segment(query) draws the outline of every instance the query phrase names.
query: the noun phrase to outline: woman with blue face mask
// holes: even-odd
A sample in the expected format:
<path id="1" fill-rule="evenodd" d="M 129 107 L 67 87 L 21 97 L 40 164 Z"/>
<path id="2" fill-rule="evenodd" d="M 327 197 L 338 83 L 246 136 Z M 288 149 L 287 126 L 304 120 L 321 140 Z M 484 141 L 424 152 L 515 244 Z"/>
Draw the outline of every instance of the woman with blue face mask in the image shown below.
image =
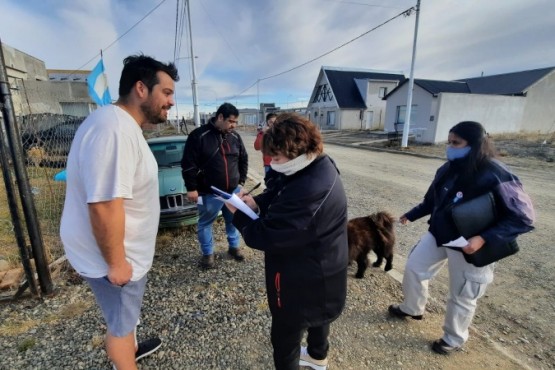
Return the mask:
<path id="1" fill-rule="evenodd" d="M 424 234 L 408 256 L 403 279 L 404 301 L 398 305 L 391 305 L 388 310 L 391 316 L 402 318 L 408 317 L 417 320 L 422 320 L 428 297 L 428 282 L 447 264 L 449 272 L 449 291 L 443 328 L 443 336 L 432 343 L 431 349 L 436 353 L 447 355 L 462 348 L 468 337 L 468 329 L 472 321 L 478 299 L 483 295 L 488 284 L 492 282 L 495 262 L 480 268 L 467 262 L 462 253 L 470 254 L 475 253 L 487 243 L 493 245 L 499 245 L 514 239 L 518 235 L 532 230 L 535 216 L 531 201 L 523 189 L 519 179 L 495 158 L 495 150 L 482 125 L 476 122 L 466 121 L 456 124 L 449 132 L 446 152 L 447 162 L 439 168 L 422 202 L 399 218 L 402 224 L 430 215 L 428 231 Z M 494 225 L 467 240 L 467 245 L 462 248 L 448 248 L 442 245 L 457 239 L 461 236 L 455 225 L 451 212 L 455 204 L 462 203 L 490 192 L 494 195 L 498 217 Z"/>

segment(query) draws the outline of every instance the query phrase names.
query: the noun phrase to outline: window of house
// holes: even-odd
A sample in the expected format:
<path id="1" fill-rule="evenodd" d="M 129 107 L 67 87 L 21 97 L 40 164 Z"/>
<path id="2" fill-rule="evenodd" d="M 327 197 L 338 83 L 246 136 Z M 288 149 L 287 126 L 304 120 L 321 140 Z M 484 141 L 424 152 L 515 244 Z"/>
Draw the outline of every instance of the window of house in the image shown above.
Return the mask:
<path id="1" fill-rule="evenodd" d="M 322 85 L 319 85 L 316 90 L 313 101 L 313 103 L 319 102 L 321 97 L 320 93 L 322 89 Z"/>
<path id="2" fill-rule="evenodd" d="M 314 96 L 313 103 L 331 101 L 333 100 L 333 94 L 332 96 L 331 88 L 326 84 L 322 84 L 317 87 L 316 91 Z"/>
<path id="3" fill-rule="evenodd" d="M 406 112 L 406 105 L 402 105 L 404 106 L 397 106 L 396 109 L 396 118 L 395 123 L 400 124 L 404 124 L 405 120 Z M 417 105 L 412 105 L 410 119 L 413 123 L 416 117 L 417 109 Z"/>
<path id="4" fill-rule="evenodd" d="M 380 87 L 379 90 L 379 95 L 378 93 L 379 98 L 383 98 L 386 94 L 387 96 L 387 87 Z"/>
<path id="5" fill-rule="evenodd" d="M 327 126 L 335 126 L 335 111 L 328 111 L 327 113 L 326 122 Z"/>

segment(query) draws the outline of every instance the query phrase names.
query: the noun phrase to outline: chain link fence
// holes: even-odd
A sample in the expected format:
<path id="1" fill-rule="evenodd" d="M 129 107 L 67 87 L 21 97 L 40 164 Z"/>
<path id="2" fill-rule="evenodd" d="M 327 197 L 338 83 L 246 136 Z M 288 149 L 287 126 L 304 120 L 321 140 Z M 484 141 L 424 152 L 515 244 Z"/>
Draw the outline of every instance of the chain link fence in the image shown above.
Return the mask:
<path id="1" fill-rule="evenodd" d="M 59 234 L 59 227 L 65 194 L 65 182 L 53 180 L 56 175 L 65 169 L 67 158 L 75 132 L 85 118 L 58 114 L 33 114 L 24 116 L 17 117 L 17 121 L 26 169 L 38 218 L 39 225 L 47 258 L 49 263 L 55 261 L 64 254 Z M 1 207 L 0 240 L 2 247 L 0 251 L 0 258 L 8 264 L 10 269 L 16 269 L 21 267 L 20 253 L 14 233 L 14 228 L 7 205 L 7 195 L 3 186 L 0 196 Z M 16 199 L 20 199 L 13 168 L 10 169 Z M 19 287 L 14 284 L 10 286 L 3 286 L 4 290 L 13 290 Z M 20 219 L 26 222 L 22 214 Z"/>
<path id="2" fill-rule="evenodd" d="M 75 132 L 83 121 L 84 117 L 48 114 L 27 115 L 18 119 L 29 179 L 35 203 L 46 250 L 52 261 L 64 254 L 59 236 L 59 225 L 65 194 L 65 181 L 54 181 L 54 176 L 65 169 L 67 158 Z"/>

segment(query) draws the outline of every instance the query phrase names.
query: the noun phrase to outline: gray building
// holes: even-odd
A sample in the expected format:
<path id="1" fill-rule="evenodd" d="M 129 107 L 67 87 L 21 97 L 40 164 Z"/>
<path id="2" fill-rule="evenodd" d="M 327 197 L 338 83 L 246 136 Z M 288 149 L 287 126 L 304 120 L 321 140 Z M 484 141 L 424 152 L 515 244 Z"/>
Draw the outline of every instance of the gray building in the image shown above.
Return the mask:
<path id="1" fill-rule="evenodd" d="M 79 71 L 47 70 L 44 61 L 2 43 L 2 46 L 13 103 L 16 116 L 24 116 L 34 114 L 62 114 L 83 117 L 88 115 L 92 110 L 96 109 L 96 104 L 89 98 L 86 77 L 91 71 Z"/>

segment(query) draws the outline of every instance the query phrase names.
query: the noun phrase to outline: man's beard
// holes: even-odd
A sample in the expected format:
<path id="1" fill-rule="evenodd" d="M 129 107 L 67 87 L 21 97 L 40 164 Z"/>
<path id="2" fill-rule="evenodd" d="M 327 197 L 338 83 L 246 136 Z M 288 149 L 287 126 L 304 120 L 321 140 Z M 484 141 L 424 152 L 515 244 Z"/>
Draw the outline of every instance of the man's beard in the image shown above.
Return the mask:
<path id="1" fill-rule="evenodd" d="M 146 101 L 145 103 L 141 104 L 141 110 L 142 112 L 145 116 L 148 123 L 156 124 L 160 124 L 166 122 L 167 118 L 162 114 L 162 111 L 164 107 L 157 109 L 152 105 L 150 101 Z"/>

